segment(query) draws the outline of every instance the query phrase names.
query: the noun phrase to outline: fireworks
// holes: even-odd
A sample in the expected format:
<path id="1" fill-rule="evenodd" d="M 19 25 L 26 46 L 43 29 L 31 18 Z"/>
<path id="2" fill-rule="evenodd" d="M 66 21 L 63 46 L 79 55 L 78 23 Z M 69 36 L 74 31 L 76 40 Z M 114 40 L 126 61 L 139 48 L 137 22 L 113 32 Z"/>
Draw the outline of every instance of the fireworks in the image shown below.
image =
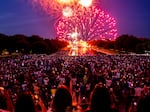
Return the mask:
<path id="1" fill-rule="evenodd" d="M 100 39 L 107 40 L 105 39 L 113 40 L 115 39 L 117 35 L 117 31 L 115 27 L 116 27 L 116 23 L 115 19 L 110 16 L 110 15 L 105 13 L 105 12 L 100 9 L 95 7 L 96 6 L 91 6 L 93 7 L 86 8 L 82 8 L 78 7 L 78 8 L 74 10 L 74 14 L 70 17 L 67 18 L 65 17 L 60 18 L 57 24 L 56 25 L 56 29 L 59 40 L 60 39 L 73 41 L 72 34 L 74 34 L 76 28 L 76 32 L 78 33 L 77 39 L 78 37 L 78 40 L 88 41 L 89 40 Z"/>
<path id="2" fill-rule="evenodd" d="M 73 11 L 72 8 L 68 7 L 66 7 L 64 8 L 62 14 L 63 12 L 63 16 L 67 17 L 71 17 L 73 15 Z"/>
<path id="3" fill-rule="evenodd" d="M 92 5 L 93 0 L 79 0 L 79 4 L 80 4 L 85 7 L 88 7 Z"/>
<path id="4" fill-rule="evenodd" d="M 78 0 L 56 0 L 56 3 L 69 5 L 72 4 L 73 4 Z"/>
<path id="5" fill-rule="evenodd" d="M 67 13 L 67 15 L 66 14 L 66 10 L 68 11 L 68 10 L 69 8 L 69 14 L 70 16 L 70 10 L 72 10 L 73 12 L 74 8 L 74 7 L 79 6 L 79 5 L 84 7 L 88 7 L 92 4 L 92 0 L 32 0 L 32 4 L 35 6 L 40 7 L 47 13 L 51 15 L 58 16 L 59 14 L 59 16 L 63 15 L 63 16 L 66 15 L 67 17 L 68 16 L 68 12 Z M 65 14 L 64 14 L 64 10 L 65 10 Z"/>
<path id="6" fill-rule="evenodd" d="M 53 14 L 58 16 L 56 17 L 59 17 L 59 19 L 56 24 L 57 37 L 60 39 L 69 40 L 73 40 L 72 36 L 71 36 L 75 29 L 76 28 L 78 34 L 77 38 L 79 39 L 77 40 L 82 40 L 86 41 L 96 39 L 105 39 L 114 40 L 116 37 L 117 36 L 116 23 L 115 19 L 110 16 L 110 15 L 105 13 L 104 11 L 99 8 L 95 7 L 93 4 L 94 0 L 32 0 L 33 2 L 33 4 L 37 4 L 45 10 L 48 14 L 53 15 Z"/>
<path id="7" fill-rule="evenodd" d="M 107 14 L 102 10 L 94 5 L 95 1 L 93 0 L 32 0 L 34 5 L 41 6 L 44 11 L 52 16 L 52 15 L 58 17 L 58 20 L 55 25 L 57 37 L 58 39 L 63 40 L 69 41 L 72 51 L 74 51 L 70 53 L 74 55 L 82 54 L 79 52 L 82 51 L 82 53 L 88 49 L 89 49 L 89 47 L 86 41 L 95 40 L 100 40 L 98 39 L 105 40 L 115 40 L 117 36 L 116 22 L 115 19 L 108 14 Z M 82 50 L 80 49 L 81 47 L 82 49 Z"/>

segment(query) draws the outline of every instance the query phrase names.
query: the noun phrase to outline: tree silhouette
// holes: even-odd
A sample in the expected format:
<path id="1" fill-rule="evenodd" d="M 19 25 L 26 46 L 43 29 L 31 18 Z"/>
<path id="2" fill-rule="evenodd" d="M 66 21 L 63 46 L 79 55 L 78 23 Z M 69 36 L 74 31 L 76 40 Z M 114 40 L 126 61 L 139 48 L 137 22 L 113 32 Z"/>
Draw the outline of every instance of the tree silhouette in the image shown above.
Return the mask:
<path id="1" fill-rule="evenodd" d="M 116 48 L 120 50 L 133 51 L 137 50 L 136 49 L 136 47 L 140 42 L 140 40 L 134 36 L 124 35 L 121 36 L 116 39 Z"/>

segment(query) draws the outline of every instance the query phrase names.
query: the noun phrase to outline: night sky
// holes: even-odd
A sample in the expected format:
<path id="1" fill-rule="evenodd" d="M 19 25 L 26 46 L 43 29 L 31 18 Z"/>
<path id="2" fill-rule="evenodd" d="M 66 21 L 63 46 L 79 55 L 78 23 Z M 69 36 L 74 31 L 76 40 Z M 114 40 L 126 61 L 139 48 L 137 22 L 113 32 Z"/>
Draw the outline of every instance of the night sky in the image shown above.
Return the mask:
<path id="1" fill-rule="evenodd" d="M 8 35 L 20 34 L 24 34 L 28 36 L 36 34 L 41 36 L 45 38 L 54 38 L 55 36 L 55 31 L 54 26 L 55 20 L 54 18 L 47 15 L 38 9 L 31 7 L 33 6 L 29 3 L 25 2 L 25 0 L 0 0 L 0 33 L 2 33 Z M 118 35 L 126 34 L 133 35 L 139 37 L 149 37 L 150 39 L 150 0 L 99 0 L 102 2 L 101 3 L 100 7 L 104 9 L 104 10 L 116 19 L 117 23 Z"/>

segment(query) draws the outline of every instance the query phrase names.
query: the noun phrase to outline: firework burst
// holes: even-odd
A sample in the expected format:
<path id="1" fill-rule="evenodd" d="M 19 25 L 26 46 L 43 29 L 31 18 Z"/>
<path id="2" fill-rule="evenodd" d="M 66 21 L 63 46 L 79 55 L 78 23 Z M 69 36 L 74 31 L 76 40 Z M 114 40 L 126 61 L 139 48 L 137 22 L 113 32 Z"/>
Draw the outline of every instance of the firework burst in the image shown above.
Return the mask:
<path id="1" fill-rule="evenodd" d="M 58 18 L 58 20 L 55 25 L 56 30 L 57 38 L 61 40 L 65 40 L 69 42 L 70 44 L 71 51 L 70 55 L 78 55 L 78 54 L 82 55 L 82 53 L 86 52 L 90 47 L 87 43 L 87 41 L 94 40 L 115 40 L 117 36 L 116 22 L 114 18 L 107 14 L 102 10 L 99 8 L 95 6 L 97 1 L 100 1 L 98 0 L 32 0 L 33 5 L 41 8 L 48 14 L 55 17 L 55 19 Z"/>
<path id="2" fill-rule="evenodd" d="M 59 18 L 56 24 L 57 37 L 60 39 L 69 40 L 73 40 L 72 36 L 70 35 L 75 32 L 75 28 L 77 31 L 76 31 L 78 34 L 78 40 L 82 40 L 86 41 L 96 39 L 106 39 L 113 40 L 117 37 L 116 23 L 115 19 L 108 14 L 107 14 L 102 10 L 101 9 L 94 6 L 93 3 L 97 1 L 95 0 L 32 0 L 32 3 L 38 5 L 43 8 L 44 11 L 52 16 L 53 15 Z"/>
<path id="3" fill-rule="evenodd" d="M 102 10 L 94 6 L 87 8 L 77 7 L 74 11 L 72 16 L 70 17 L 64 17 L 60 18 L 56 25 L 56 29 L 57 33 L 59 39 L 68 40 L 73 40 L 72 36 L 71 35 L 76 31 L 78 34 L 78 40 L 89 41 L 89 40 L 100 39 L 106 40 L 106 39 L 110 40 L 114 40 L 116 38 L 117 34 L 116 23 L 115 19 L 108 14 L 107 14 Z"/>
<path id="4" fill-rule="evenodd" d="M 68 7 L 73 11 L 76 6 L 88 7 L 92 5 L 92 1 L 94 0 L 32 0 L 32 2 L 33 6 L 37 6 L 38 7 L 43 9 L 41 10 L 43 10 L 48 14 L 55 16 L 60 16 L 64 14 L 64 9 L 65 11 Z M 68 14 L 67 15 L 68 17 Z"/>

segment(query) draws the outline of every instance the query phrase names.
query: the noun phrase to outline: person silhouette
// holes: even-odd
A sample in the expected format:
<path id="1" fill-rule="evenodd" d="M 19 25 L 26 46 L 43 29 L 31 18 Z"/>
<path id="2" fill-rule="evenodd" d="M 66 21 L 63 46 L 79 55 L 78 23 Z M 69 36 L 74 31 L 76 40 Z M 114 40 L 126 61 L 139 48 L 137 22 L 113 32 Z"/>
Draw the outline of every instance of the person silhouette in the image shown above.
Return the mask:
<path id="1" fill-rule="evenodd" d="M 31 94 L 29 94 L 23 93 L 25 94 L 21 94 L 18 98 L 16 102 L 15 108 L 15 112 L 35 112 L 35 108 L 34 101 L 32 98 Z"/>
<path id="2" fill-rule="evenodd" d="M 85 112 L 109 112 L 113 111 L 111 109 L 111 100 L 110 95 L 108 89 L 100 84 L 97 84 L 91 94 L 90 99 L 90 104 L 88 110 Z"/>
<path id="3" fill-rule="evenodd" d="M 71 112 L 72 110 L 72 98 L 71 94 L 69 90 L 65 85 L 61 85 L 61 87 L 60 85 L 56 91 L 54 98 L 52 102 L 52 108 L 48 110 L 48 112 L 52 112 L 50 111 L 55 112 Z"/>

